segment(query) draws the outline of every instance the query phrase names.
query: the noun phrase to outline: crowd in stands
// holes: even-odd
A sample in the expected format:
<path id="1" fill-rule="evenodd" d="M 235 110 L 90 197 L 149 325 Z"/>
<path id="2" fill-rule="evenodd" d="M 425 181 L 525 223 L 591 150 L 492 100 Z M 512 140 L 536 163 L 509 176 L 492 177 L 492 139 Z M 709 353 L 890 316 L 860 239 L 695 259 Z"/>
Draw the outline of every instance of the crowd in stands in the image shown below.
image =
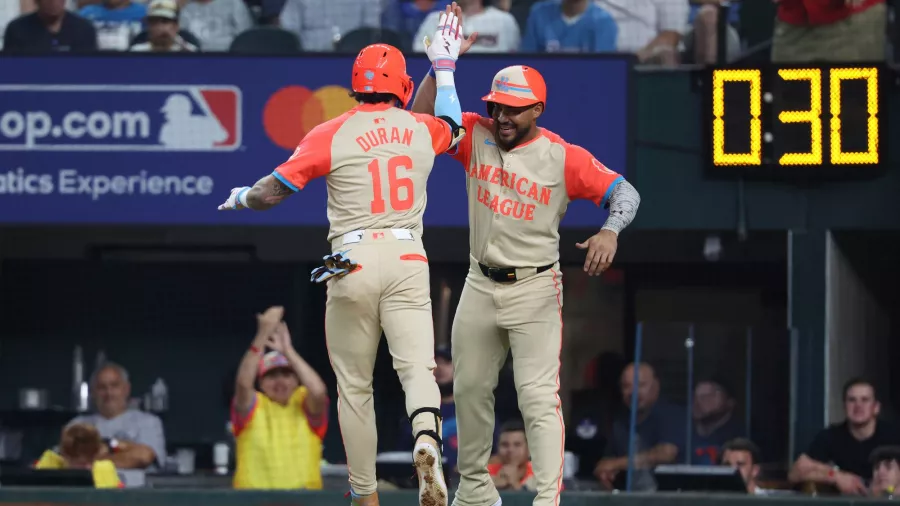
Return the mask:
<path id="1" fill-rule="evenodd" d="M 772 61 L 786 62 L 824 60 L 865 61 L 885 58 L 886 26 L 890 15 L 886 0 L 841 0 L 814 2 L 799 0 L 561 0 L 457 0 L 463 10 L 465 35 L 479 33 L 472 52 L 577 53 L 631 53 L 643 64 L 672 66 L 681 63 L 711 64 L 716 62 L 720 46 L 730 62 L 759 42 L 758 32 L 768 26 L 763 45 L 771 41 Z M 451 0 L 0 0 L 0 31 L 6 52 L 154 51 L 158 52 L 231 51 L 250 53 L 290 54 L 302 51 L 355 53 L 364 46 L 377 41 L 393 44 L 406 51 L 424 52 L 423 37 L 436 25 L 439 14 Z M 719 17 L 725 14 L 725 43 L 719 44 Z"/>
<path id="2" fill-rule="evenodd" d="M 424 52 L 423 37 L 436 26 L 439 13 L 449 4 L 449 0 L 0 0 L 0 27 L 6 52 L 94 51 L 229 51 L 238 35 L 261 28 L 283 31 L 296 38 L 296 50 L 316 52 L 351 51 L 376 39 L 415 52 Z M 472 52 L 564 52 L 587 53 L 620 52 L 635 54 L 640 62 L 668 64 L 695 60 L 695 55 L 714 62 L 718 0 L 458 0 L 464 15 L 465 34 L 479 33 Z M 734 2 L 729 11 L 728 54 L 736 54 L 740 51 L 739 24 L 740 4 Z"/>
<path id="3" fill-rule="evenodd" d="M 662 393 L 663 379 L 650 363 L 628 364 L 617 355 L 616 360 L 599 362 L 597 378 L 616 398 L 611 402 L 595 389 L 586 397 L 573 397 L 571 413 L 567 417 L 566 450 L 575 467 L 564 472 L 564 487 L 624 490 L 631 442 L 630 414 L 634 398 L 636 415 L 633 490 L 650 491 L 657 489 L 653 469 L 659 465 L 689 463 L 694 466 L 731 466 L 740 472 L 751 495 L 771 495 L 776 489 L 875 497 L 891 496 L 900 484 L 900 428 L 882 416 L 882 406 L 874 384 L 862 378 L 849 379 L 842 390 L 845 420 L 822 429 L 786 469 L 784 465 L 785 449 L 765 458 L 738 414 L 735 394 L 728 381 L 717 375 L 701 376 L 695 383 L 690 407 L 668 400 Z M 257 489 L 322 489 L 321 465 L 323 439 L 329 427 L 329 396 L 324 381 L 294 348 L 287 326 L 282 322 L 273 336 L 256 335 L 238 369 L 231 409 L 232 428 L 236 445 L 235 487 Z M 98 486 L 121 487 L 114 469 L 164 470 L 169 464 L 162 420 L 132 406 L 129 376 L 124 367 L 107 361 L 92 374 L 90 388 L 97 412 L 75 418 L 63 428 L 58 447 L 45 451 L 35 466 L 40 469 L 80 468 L 93 470 Z M 497 390 L 494 453 L 487 467 L 495 485 L 502 490 L 535 490 L 526 427 L 514 405 L 515 395 L 504 390 L 502 378 Z M 447 470 L 455 471 L 458 448 L 453 389 L 453 361 L 448 349 L 440 348 L 435 351 L 435 375 L 441 395 L 442 429 Z M 404 415 L 395 449 L 407 453 L 412 445 L 410 424 Z M 763 472 L 763 463 L 774 463 L 784 470 L 780 480 Z"/>
<path id="4" fill-rule="evenodd" d="M 634 364 L 629 364 L 623 369 L 618 381 L 619 403 L 604 403 L 596 391 L 590 393 L 597 401 L 588 405 L 582 397 L 567 421 L 566 449 L 579 457 L 577 477 L 583 480 L 595 480 L 606 490 L 624 490 L 630 440 L 630 411 L 634 389 L 637 393 L 633 487 L 637 491 L 653 491 L 656 487 L 653 469 L 660 465 L 689 463 L 694 466 L 727 465 L 738 469 L 744 477 L 749 493 L 760 495 L 771 494 L 772 490 L 763 486 L 763 480 L 774 484 L 774 488 L 819 493 L 878 497 L 890 495 L 900 484 L 900 427 L 882 417 L 882 407 L 874 385 L 861 377 L 846 381 L 843 391 L 845 419 L 821 430 L 791 465 L 786 475 L 763 476 L 760 465 L 765 462 L 780 463 L 784 457 L 783 450 L 765 458 L 737 414 L 733 391 L 726 380 L 714 375 L 700 378 L 694 385 L 692 405 L 687 409 L 666 399 L 661 393 L 661 380 L 652 364 L 642 363 L 638 367 L 636 384 Z M 689 439 L 687 421 L 688 413 L 691 420 Z M 611 410 L 612 417 L 604 417 Z"/>
<path id="5" fill-rule="evenodd" d="M 628 468 L 629 416 L 633 391 L 637 390 L 634 490 L 655 491 L 654 467 L 665 464 L 718 465 L 731 466 L 740 472 L 750 494 L 769 495 L 777 488 L 846 495 L 878 497 L 892 496 L 900 481 L 900 429 L 880 416 L 882 407 L 873 383 L 861 378 L 849 379 L 843 389 L 845 420 L 822 429 L 807 448 L 803 449 L 781 481 L 761 471 L 765 458 L 738 417 L 733 393 L 726 381 L 714 375 L 696 381 L 690 410 L 663 397 L 659 375 L 651 364 L 629 364 L 622 369 L 616 387 L 621 398 L 608 426 L 598 414 L 608 411 L 599 397 L 594 397 L 591 404 L 576 407 L 567 421 L 566 451 L 575 457 L 577 468 L 565 483 L 581 487 L 617 490 L 625 489 L 625 472 Z M 256 350 L 267 346 L 256 340 L 241 364 L 237 382 L 246 384 L 244 396 L 237 390 L 232 415 L 237 446 L 236 488 L 320 488 L 321 441 L 328 427 L 325 384 L 292 347 L 286 330 L 278 349 L 261 356 Z M 129 408 L 130 386 L 125 368 L 109 362 L 94 373 L 91 384 L 98 413 L 73 419 L 64 429 L 59 448 L 45 452 L 36 466 L 40 468 L 92 468 L 102 474 L 106 465 L 121 469 L 162 469 L 167 462 L 162 422 L 154 415 Z M 487 469 L 499 490 L 535 490 L 526 433 L 520 414 L 498 404 L 493 455 Z M 448 349 L 437 349 L 435 374 L 442 396 L 444 448 L 448 469 L 455 470 L 458 449 L 453 391 L 453 365 Z M 275 426 L 306 427 L 297 434 L 291 432 L 264 432 Z M 262 417 L 290 417 L 289 424 L 261 423 Z M 397 442 L 397 450 L 409 451 L 410 437 L 402 436 Z M 685 440 L 688 411 L 692 420 L 690 444 Z M 275 460 L 287 464 L 276 466 L 258 464 Z M 411 432 L 406 418 L 399 433 Z M 282 472 L 277 470 L 301 469 L 305 472 Z M 108 486 L 122 486 L 112 479 Z"/>

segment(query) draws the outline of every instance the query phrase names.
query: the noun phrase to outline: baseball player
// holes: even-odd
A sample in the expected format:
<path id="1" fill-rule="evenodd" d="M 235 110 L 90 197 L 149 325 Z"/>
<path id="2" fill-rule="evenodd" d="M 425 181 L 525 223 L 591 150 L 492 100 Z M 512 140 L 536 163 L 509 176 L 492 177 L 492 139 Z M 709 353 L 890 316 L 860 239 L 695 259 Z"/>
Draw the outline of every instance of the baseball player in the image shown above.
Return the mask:
<path id="1" fill-rule="evenodd" d="M 545 80 L 533 67 L 510 66 L 497 73 L 486 96 L 487 118 L 471 112 L 462 114 L 468 137 L 457 145 L 454 157 L 463 164 L 467 177 L 470 235 L 470 268 L 453 323 L 451 336 L 459 450 L 458 467 L 461 476 L 454 502 L 456 506 L 500 505 L 500 498 L 487 470 L 494 420 L 494 389 L 510 348 L 512 352 L 519 405 L 524 418 L 538 491 L 534 504 L 540 506 L 558 505 L 562 481 L 564 445 L 564 426 L 558 393 L 562 326 L 562 283 L 559 265 L 559 223 L 570 200 L 587 199 L 611 211 L 600 232 L 576 247 L 588 250 L 583 270 L 592 276 L 600 274 L 614 260 L 618 233 L 632 221 L 639 204 L 639 194 L 623 177 L 603 165 L 587 151 L 536 125 L 547 103 Z M 427 113 L 434 102 L 435 80 L 429 74 L 421 84 L 412 110 Z M 471 44 L 471 38 L 463 41 L 461 53 Z"/>
<path id="2" fill-rule="evenodd" d="M 339 421 L 347 455 L 353 503 L 362 506 L 377 506 L 375 466 L 377 443 L 372 383 L 377 348 L 383 329 L 406 397 L 406 405 L 415 441 L 413 455 L 420 483 L 420 504 L 427 506 L 445 506 L 448 498 L 441 463 L 440 393 L 434 377 L 434 346 L 428 263 L 421 241 L 426 185 L 436 155 L 454 146 L 464 135 L 453 76 L 460 46 L 458 18 L 447 9 L 428 51 L 438 83 L 435 109 L 438 117 L 404 111 L 412 96 L 414 84 L 406 72 L 405 58 L 397 48 L 378 43 L 362 49 L 353 65 L 352 90 L 360 105 L 339 117 L 318 126 L 304 137 L 290 159 L 251 187 L 235 188 L 220 209 L 268 209 L 304 187 L 312 178 L 324 176 L 327 180 L 329 233 L 333 254 L 326 258 L 325 266 L 313 271 L 313 281 L 328 281 L 325 328 L 330 360 L 337 379 Z"/>

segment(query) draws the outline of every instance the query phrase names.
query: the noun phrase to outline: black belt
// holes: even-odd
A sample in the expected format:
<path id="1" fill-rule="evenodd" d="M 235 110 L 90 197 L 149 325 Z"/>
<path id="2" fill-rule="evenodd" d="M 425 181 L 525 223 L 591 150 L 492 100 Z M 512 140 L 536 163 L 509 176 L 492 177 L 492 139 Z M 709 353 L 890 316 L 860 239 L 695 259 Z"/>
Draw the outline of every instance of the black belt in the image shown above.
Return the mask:
<path id="1" fill-rule="evenodd" d="M 480 263 L 478 264 L 483 275 L 497 282 L 513 282 L 518 280 L 516 273 L 517 268 L 501 268 L 489 267 Z M 546 271 L 553 267 L 554 264 L 550 264 L 536 268 L 536 274 Z"/>

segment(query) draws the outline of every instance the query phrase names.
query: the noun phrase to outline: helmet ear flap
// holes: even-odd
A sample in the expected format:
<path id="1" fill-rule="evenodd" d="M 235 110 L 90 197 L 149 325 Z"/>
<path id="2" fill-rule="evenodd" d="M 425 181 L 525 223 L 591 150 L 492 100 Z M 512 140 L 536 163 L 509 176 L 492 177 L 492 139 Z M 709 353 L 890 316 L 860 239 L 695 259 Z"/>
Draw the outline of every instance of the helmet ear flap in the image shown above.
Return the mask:
<path id="1" fill-rule="evenodd" d="M 404 96 L 402 101 L 402 105 L 404 109 L 405 109 L 412 99 L 415 87 L 415 83 L 412 78 L 408 76 L 405 76 L 406 80 L 404 87 Z"/>

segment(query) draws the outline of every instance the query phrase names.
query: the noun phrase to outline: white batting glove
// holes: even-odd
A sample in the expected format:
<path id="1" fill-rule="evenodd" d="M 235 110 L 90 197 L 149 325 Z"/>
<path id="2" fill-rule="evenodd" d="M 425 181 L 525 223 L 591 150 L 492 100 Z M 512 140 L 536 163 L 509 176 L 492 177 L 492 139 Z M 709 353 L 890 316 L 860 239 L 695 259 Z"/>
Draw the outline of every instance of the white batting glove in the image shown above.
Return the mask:
<path id="1" fill-rule="evenodd" d="M 246 208 L 246 195 L 251 188 L 249 186 L 233 188 L 227 200 L 222 205 L 218 206 L 218 210 L 238 210 Z"/>
<path id="2" fill-rule="evenodd" d="M 432 40 L 425 36 L 424 42 L 426 47 L 426 52 L 436 71 L 442 70 L 451 72 L 455 71 L 456 65 L 456 60 L 458 59 L 462 42 L 460 20 L 455 14 L 443 12 L 440 17 L 437 29 Z"/>

